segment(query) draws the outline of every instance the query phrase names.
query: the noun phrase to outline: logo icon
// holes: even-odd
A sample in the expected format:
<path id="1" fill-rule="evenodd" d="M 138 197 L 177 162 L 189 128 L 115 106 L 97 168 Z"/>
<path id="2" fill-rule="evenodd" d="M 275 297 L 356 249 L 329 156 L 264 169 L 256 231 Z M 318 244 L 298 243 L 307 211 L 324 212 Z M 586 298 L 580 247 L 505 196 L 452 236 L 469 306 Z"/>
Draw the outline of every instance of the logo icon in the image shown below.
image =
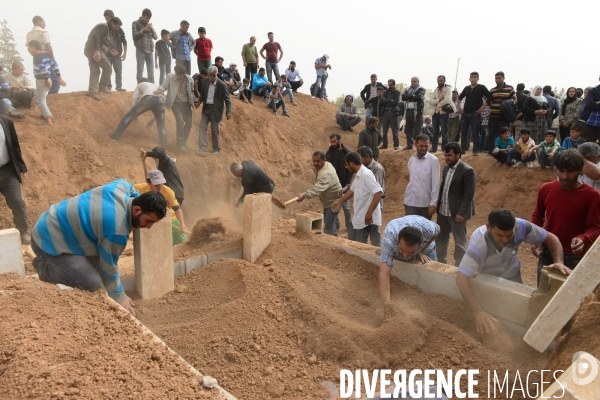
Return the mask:
<path id="1" fill-rule="evenodd" d="M 598 374 L 600 367 L 598 363 L 598 360 L 589 353 L 580 351 L 573 356 L 573 361 L 572 378 L 574 383 L 581 386 L 586 385 L 594 381 Z"/>

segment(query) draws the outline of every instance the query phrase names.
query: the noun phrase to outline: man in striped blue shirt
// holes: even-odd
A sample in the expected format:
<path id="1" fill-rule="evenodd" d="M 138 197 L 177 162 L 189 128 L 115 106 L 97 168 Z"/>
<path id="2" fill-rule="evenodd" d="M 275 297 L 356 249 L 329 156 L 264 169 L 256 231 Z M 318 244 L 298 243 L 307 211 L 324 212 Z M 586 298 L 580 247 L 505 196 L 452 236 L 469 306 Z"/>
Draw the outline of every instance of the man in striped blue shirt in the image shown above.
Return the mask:
<path id="1" fill-rule="evenodd" d="M 109 295 L 135 316 L 132 300 L 125 294 L 119 277 L 118 260 L 126 245 L 132 228 L 150 228 L 166 215 L 167 201 L 160 192 L 150 192 L 140 195 L 130 182 L 123 180 L 117 180 L 106 185 L 95 188 L 80 195 L 53 205 L 39 219 L 32 229 L 32 248 L 37 257 L 33 260 L 33 264 L 42 281 L 65 285 L 93 292 L 103 284 Z"/>

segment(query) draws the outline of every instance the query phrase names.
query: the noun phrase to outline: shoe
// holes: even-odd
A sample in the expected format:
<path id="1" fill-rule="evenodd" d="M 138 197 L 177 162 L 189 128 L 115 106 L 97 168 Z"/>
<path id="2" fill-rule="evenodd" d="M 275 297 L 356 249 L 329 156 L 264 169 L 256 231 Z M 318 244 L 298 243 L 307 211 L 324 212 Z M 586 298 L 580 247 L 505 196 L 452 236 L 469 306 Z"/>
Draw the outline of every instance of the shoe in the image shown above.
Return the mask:
<path id="1" fill-rule="evenodd" d="M 430 153 L 434 153 L 437 152 L 432 149 L 430 149 L 429 151 Z"/>
<path id="2" fill-rule="evenodd" d="M 315 97 L 316 96 L 312 96 L 311 94 L 311 98 L 314 99 Z"/>
<path id="3" fill-rule="evenodd" d="M 185 144 L 178 144 L 177 146 L 178 150 L 183 151 L 187 151 L 187 146 L 186 148 Z"/>
<path id="4" fill-rule="evenodd" d="M 320 98 L 320 101 L 325 101 L 325 99 L 324 98 Z"/>
<path id="5" fill-rule="evenodd" d="M 478 156 L 479 154 L 479 152 L 473 152 L 473 156 Z"/>
<path id="6" fill-rule="evenodd" d="M 516 161 L 512 167 L 514 168 L 518 168 L 519 166 L 523 165 L 523 162 L 521 161 Z M 529 166 L 529 163 L 528 164 Z"/>
<path id="7" fill-rule="evenodd" d="M 394 146 L 394 150 L 398 150 L 401 148 L 398 146 Z"/>
<path id="8" fill-rule="evenodd" d="M 340 128 L 343 130 L 341 131 L 345 131 L 348 129 L 344 127 Z"/>
<path id="9" fill-rule="evenodd" d="M 556 172 L 557 170 L 558 169 L 554 166 L 552 166 L 551 169 L 552 172 Z"/>
<path id="10" fill-rule="evenodd" d="M 88 96 L 98 101 L 101 101 L 101 99 L 98 95 L 98 94 L 94 92 L 89 92 L 89 91 L 85 94 Z"/>
<path id="11" fill-rule="evenodd" d="M 119 140 L 119 136 L 118 138 L 114 133 L 112 134 L 110 134 L 110 138 L 114 141 L 118 141 Z"/>
<path id="12" fill-rule="evenodd" d="M 248 101 L 250 104 L 254 104 L 252 100 L 248 100 Z"/>
<path id="13" fill-rule="evenodd" d="M 353 132 L 353 128 L 352 127 L 348 127 L 347 130 L 351 132 Z"/>
<path id="14" fill-rule="evenodd" d="M 527 168 L 533 168 L 533 163 L 530 161 L 528 161 L 527 164 Z"/>
<path id="15" fill-rule="evenodd" d="M 404 147 L 403 150 L 404 151 L 412 150 L 414 148 L 411 146 L 406 146 L 408 147 Z"/>
<path id="16" fill-rule="evenodd" d="M 289 116 L 291 115 L 286 112 L 285 111 L 282 115 L 287 117 L 291 117 Z"/>
<path id="17" fill-rule="evenodd" d="M 219 154 L 220 150 L 214 150 L 210 153 L 213 155 L 215 155 Z"/>
<path id="18" fill-rule="evenodd" d="M 545 169 L 545 165 L 539 165 L 537 169 L 540 171 L 544 170 Z"/>
<path id="19" fill-rule="evenodd" d="M 295 101 L 292 101 L 291 104 L 295 106 L 299 106 L 298 105 Z"/>
<path id="20" fill-rule="evenodd" d="M 501 162 L 497 162 L 496 166 L 497 168 L 501 167 L 503 163 Z"/>
<path id="21" fill-rule="evenodd" d="M 122 88 L 116 88 L 116 91 L 126 91 L 126 89 Z"/>
<path id="22" fill-rule="evenodd" d="M 20 234 L 21 242 L 22 244 L 27 245 L 31 244 L 31 234 L 27 232 Z"/>
<path id="23" fill-rule="evenodd" d="M 380 149 L 387 149 L 388 147 L 389 146 L 385 146 L 383 145 L 378 148 Z"/>
<path id="24" fill-rule="evenodd" d="M 13 112 L 15 113 L 11 113 L 8 115 L 14 118 L 24 118 L 25 115 L 23 113 L 19 112 Z"/>
<path id="25" fill-rule="evenodd" d="M 264 103 L 268 105 L 269 103 L 268 99 L 264 98 Z"/>
<path id="26" fill-rule="evenodd" d="M 101 93 L 108 94 L 112 94 L 112 91 L 109 89 L 105 87 L 106 88 L 103 88 L 99 89 L 100 94 Z"/>
<path id="27" fill-rule="evenodd" d="M 198 150 L 194 153 L 198 156 L 203 157 L 207 155 L 208 154 L 208 150 Z"/>

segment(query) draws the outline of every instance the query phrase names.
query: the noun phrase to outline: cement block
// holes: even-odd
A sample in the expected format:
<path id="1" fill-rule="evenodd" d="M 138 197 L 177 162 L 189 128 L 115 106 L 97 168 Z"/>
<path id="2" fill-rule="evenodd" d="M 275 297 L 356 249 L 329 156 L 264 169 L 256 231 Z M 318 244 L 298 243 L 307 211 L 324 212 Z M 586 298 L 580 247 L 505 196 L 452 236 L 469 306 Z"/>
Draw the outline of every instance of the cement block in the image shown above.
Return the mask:
<path id="1" fill-rule="evenodd" d="M 527 311 L 526 326 L 529 327 L 545 307 L 566 280 L 566 276 L 555 270 L 543 267 L 540 282 L 537 289 L 533 294 Z"/>
<path id="2" fill-rule="evenodd" d="M 323 214 L 318 213 L 309 211 L 304 213 L 296 213 L 296 232 L 305 232 L 319 234 L 323 233 L 324 220 L 323 222 Z"/>
<path id="3" fill-rule="evenodd" d="M 174 275 L 176 277 L 182 277 L 186 275 L 186 266 L 185 261 L 176 261 L 173 263 Z"/>
<path id="4" fill-rule="evenodd" d="M 0 274 L 11 273 L 15 273 L 22 277 L 25 277 L 25 269 L 23 261 L 23 256 L 21 247 L 20 234 L 17 229 L 11 228 L 12 229 L 0 230 Z"/>
<path id="5" fill-rule="evenodd" d="M 271 223 L 272 215 L 271 194 L 259 193 L 258 194 L 248 195 L 244 197 L 244 214 L 243 237 L 243 259 L 252 263 L 261 255 L 266 247 L 270 244 L 271 238 Z"/>
<path id="6" fill-rule="evenodd" d="M 207 261 L 207 254 L 204 254 L 185 260 L 185 275 L 189 274 L 192 270 L 206 266 L 208 262 Z"/>
<path id="7" fill-rule="evenodd" d="M 172 234 L 171 210 L 167 210 L 167 213 L 164 218 L 149 229 L 134 229 L 135 289 L 142 299 L 150 299 L 159 298 L 174 289 L 173 251 Z"/>
<path id="8" fill-rule="evenodd" d="M 567 370 L 544 392 L 538 399 L 546 399 L 555 398 L 585 400 L 600 398 L 600 361 L 590 354 L 581 352 L 579 356 Z"/>
<path id="9" fill-rule="evenodd" d="M 598 238 L 573 271 L 550 301 L 532 324 L 524 338 L 526 342 L 540 352 L 543 352 L 576 312 L 585 298 L 590 294 L 600 282 L 600 268 L 597 267 L 600 262 L 600 243 Z"/>
<path id="10" fill-rule="evenodd" d="M 207 254 L 206 256 L 207 258 L 207 265 L 218 261 L 222 258 L 237 259 L 243 259 L 243 247 L 239 247 L 235 248 Z"/>

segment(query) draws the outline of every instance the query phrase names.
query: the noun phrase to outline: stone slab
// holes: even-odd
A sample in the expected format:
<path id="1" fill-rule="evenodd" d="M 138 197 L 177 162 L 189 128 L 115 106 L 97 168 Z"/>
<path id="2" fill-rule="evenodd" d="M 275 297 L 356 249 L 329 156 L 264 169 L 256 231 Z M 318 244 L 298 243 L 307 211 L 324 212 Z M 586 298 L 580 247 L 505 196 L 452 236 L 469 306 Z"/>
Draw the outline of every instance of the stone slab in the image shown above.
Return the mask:
<path id="1" fill-rule="evenodd" d="M 21 247 L 20 234 L 17 229 L 12 228 L 10 229 L 0 230 L 0 274 L 11 273 L 16 273 L 21 277 L 25 277 L 25 269 L 23 261 L 23 256 Z"/>
<path id="2" fill-rule="evenodd" d="M 324 225 L 323 214 L 309 211 L 308 212 L 298 213 L 297 212 L 295 216 L 296 220 L 296 231 L 309 233 L 322 234 Z"/>
<path id="3" fill-rule="evenodd" d="M 198 256 L 185 260 L 185 275 L 189 274 L 192 270 L 206 266 L 208 262 L 207 261 L 207 254 L 203 254 Z"/>
<path id="4" fill-rule="evenodd" d="M 582 352 L 569 368 L 548 388 L 538 399 L 547 399 L 554 398 L 583 400 L 600 399 L 600 361 L 590 354 Z"/>
<path id="5" fill-rule="evenodd" d="M 135 279 L 135 289 L 142 299 L 152 299 L 159 298 L 174 289 L 173 251 L 172 234 L 171 210 L 169 208 L 164 218 L 149 229 L 134 229 L 133 241 L 134 245 Z"/>
<path id="6" fill-rule="evenodd" d="M 185 261 L 176 261 L 173 263 L 174 275 L 176 277 L 182 277 L 186 275 L 186 266 Z"/>
<path id="7" fill-rule="evenodd" d="M 584 300 L 596 287 L 600 282 L 600 269 L 598 265 L 600 261 L 600 239 L 597 239 L 576 267 L 532 324 L 524 338 L 525 342 L 540 352 L 544 352 L 550 344 L 577 311 Z"/>
<path id="8" fill-rule="evenodd" d="M 218 261 L 222 258 L 237 259 L 243 259 L 243 246 L 235 248 L 207 254 L 207 265 Z"/>
<path id="9" fill-rule="evenodd" d="M 243 247 L 243 259 L 252 263 L 261 255 L 266 247 L 270 244 L 271 238 L 271 227 L 272 213 L 271 194 L 263 193 L 252 194 L 245 196 L 244 201 Z"/>
<path id="10" fill-rule="evenodd" d="M 537 289 L 533 294 L 530 302 L 527 314 L 526 323 L 528 329 L 559 289 L 565 281 L 567 277 L 559 272 L 544 266 L 540 279 L 540 283 Z"/>

